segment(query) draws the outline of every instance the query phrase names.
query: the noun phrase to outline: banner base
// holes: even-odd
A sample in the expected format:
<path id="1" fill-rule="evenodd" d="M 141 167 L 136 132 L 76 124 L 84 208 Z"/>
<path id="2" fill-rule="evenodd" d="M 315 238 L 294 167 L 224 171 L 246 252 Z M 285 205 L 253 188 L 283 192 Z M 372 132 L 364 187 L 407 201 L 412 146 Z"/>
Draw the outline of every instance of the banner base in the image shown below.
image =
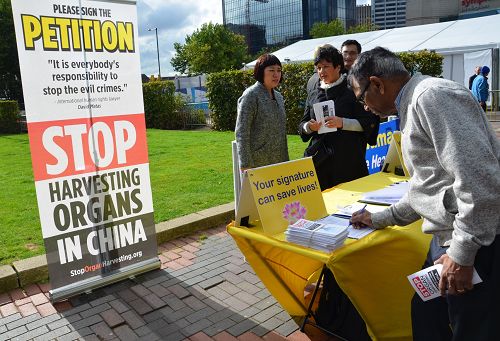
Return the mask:
<path id="1" fill-rule="evenodd" d="M 161 261 L 157 258 L 153 258 L 114 271 L 106 275 L 105 277 L 97 276 L 61 287 L 55 289 L 49 290 L 49 298 L 51 302 L 58 302 L 81 293 L 87 292 L 122 280 L 130 277 L 157 269 L 161 268 Z"/>

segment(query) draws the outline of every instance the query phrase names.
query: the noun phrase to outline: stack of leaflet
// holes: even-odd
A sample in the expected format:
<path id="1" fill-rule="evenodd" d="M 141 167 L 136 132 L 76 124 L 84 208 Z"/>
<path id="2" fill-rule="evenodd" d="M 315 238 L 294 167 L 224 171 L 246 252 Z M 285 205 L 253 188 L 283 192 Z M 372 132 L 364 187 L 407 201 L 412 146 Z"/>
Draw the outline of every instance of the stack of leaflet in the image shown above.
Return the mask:
<path id="1" fill-rule="evenodd" d="M 289 242 L 326 252 L 330 252 L 341 246 L 344 242 L 348 235 L 347 224 L 340 225 L 336 224 L 325 224 L 303 219 L 299 219 L 296 223 L 289 225 L 285 232 L 286 240 Z"/>
<path id="2" fill-rule="evenodd" d="M 317 222 L 325 224 L 333 224 L 339 226 L 348 226 L 348 238 L 359 239 L 369 234 L 375 230 L 369 227 L 359 228 L 354 228 L 350 223 L 350 219 L 353 213 L 360 210 L 365 209 L 367 205 L 365 204 L 356 203 L 345 207 L 333 214 L 320 219 Z M 378 206 L 384 209 L 386 207 Z"/>
<path id="3" fill-rule="evenodd" d="M 368 192 L 364 193 L 359 201 L 361 202 L 374 204 L 385 205 L 391 205 L 397 203 L 407 192 L 409 188 L 409 183 L 406 181 L 402 182 L 398 182 L 376 191 Z"/>

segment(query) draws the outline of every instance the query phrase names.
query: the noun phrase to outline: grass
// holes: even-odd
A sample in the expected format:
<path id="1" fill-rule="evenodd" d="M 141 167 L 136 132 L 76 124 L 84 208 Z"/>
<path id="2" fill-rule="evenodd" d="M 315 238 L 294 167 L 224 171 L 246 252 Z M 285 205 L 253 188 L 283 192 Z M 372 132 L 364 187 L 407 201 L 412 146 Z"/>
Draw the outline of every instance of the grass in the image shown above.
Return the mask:
<path id="1" fill-rule="evenodd" d="M 147 131 L 151 182 L 156 223 L 233 201 L 231 142 L 234 138 L 234 132 L 194 131 L 168 131 L 151 129 Z M 45 252 L 40 224 L 27 134 L 19 135 L 0 135 L 0 264 L 8 264 L 15 260 L 23 259 L 42 254 Z M 301 158 L 305 145 L 298 136 L 288 136 L 290 159 Z"/>

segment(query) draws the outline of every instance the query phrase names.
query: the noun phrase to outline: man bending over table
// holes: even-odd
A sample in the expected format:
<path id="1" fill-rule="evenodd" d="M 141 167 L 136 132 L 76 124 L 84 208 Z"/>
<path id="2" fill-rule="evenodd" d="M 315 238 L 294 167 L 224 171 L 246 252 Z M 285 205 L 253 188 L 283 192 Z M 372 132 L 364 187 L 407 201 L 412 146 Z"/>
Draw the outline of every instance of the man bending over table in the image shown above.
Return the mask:
<path id="1" fill-rule="evenodd" d="M 416 74 L 412 78 L 396 54 L 379 47 L 361 54 L 351 70 L 349 80 L 358 100 L 381 118 L 399 113 L 402 136 L 402 151 L 405 164 L 411 176 L 409 192 L 398 203 L 379 213 L 361 211 L 354 214 L 351 220 L 354 227 L 371 226 L 378 228 L 394 225 L 406 225 L 423 217 L 422 231 L 434 235 L 424 267 L 437 263 L 444 264 L 439 285 L 442 297 L 425 302 L 415 295 L 412 301 L 412 323 L 414 340 L 500 340 L 500 143 L 480 106 L 466 87 L 453 81 Z M 473 267 L 484 282 L 472 286 Z"/>

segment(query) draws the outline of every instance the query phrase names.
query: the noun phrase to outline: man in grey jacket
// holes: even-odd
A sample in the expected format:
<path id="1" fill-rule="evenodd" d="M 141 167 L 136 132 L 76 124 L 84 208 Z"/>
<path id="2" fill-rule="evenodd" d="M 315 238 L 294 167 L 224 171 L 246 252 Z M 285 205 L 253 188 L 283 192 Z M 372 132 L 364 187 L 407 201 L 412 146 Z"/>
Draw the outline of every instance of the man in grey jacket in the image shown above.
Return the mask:
<path id="1" fill-rule="evenodd" d="M 500 196 L 500 144 L 483 111 L 468 89 L 457 83 L 448 80 L 419 75 L 411 77 L 397 56 L 383 48 L 378 47 L 362 54 L 352 68 L 349 79 L 357 98 L 374 113 L 383 117 L 399 113 L 402 136 L 403 159 L 411 176 L 409 191 L 400 202 L 379 213 L 356 212 L 351 219 L 354 227 L 369 226 L 380 228 L 393 225 L 406 225 L 423 217 L 422 231 L 434 235 L 424 268 L 435 263 L 443 264 L 439 286 L 443 297 L 425 302 L 416 295 L 412 301 L 412 320 L 414 340 L 500 340 Z M 477 270 L 483 282 L 472 286 L 473 267 Z"/>

